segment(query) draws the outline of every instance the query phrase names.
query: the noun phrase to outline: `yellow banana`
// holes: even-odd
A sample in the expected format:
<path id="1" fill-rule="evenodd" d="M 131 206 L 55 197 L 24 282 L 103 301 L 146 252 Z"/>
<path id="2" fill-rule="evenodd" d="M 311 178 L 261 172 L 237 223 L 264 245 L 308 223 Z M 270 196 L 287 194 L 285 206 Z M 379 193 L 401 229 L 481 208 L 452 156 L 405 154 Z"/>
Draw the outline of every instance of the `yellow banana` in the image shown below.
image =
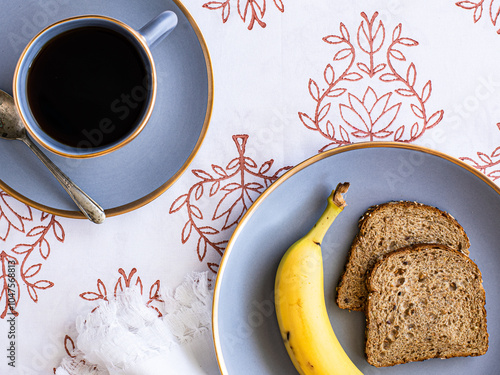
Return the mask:
<path id="1" fill-rule="evenodd" d="M 329 197 L 327 207 L 315 225 L 307 234 L 292 245 L 284 255 L 278 267 L 275 284 L 275 307 L 281 334 L 288 353 L 297 371 L 303 375 L 315 374 L 322 375 L 339 375 L 362 374 L 353 363 L 342 348 L 331 326 L 326 308 L 324 291 L 323 270 L 323 263 L 321 251 L 321 243 L 325 234 L 337 216 L 346 205 L 342 195 L 349 188 L 349 182 L 338 185 Z"/>

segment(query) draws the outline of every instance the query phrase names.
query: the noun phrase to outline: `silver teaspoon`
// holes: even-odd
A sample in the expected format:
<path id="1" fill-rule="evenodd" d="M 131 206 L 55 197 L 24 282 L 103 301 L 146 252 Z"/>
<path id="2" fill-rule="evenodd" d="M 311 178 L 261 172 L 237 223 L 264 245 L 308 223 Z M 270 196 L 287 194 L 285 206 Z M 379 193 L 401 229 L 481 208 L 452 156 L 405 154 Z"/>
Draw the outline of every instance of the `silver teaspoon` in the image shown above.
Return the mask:
<path id="1" fill-rule="evenodd" d="M 27 135 L 25 127 L 20 118 L 17 112 L 13 98 L 8 94 L 0 89 L 0 138 L 15 140 L 19 140 L 25 143 L 46 166 L 61 184 L 68 193 L 83 214 L 91 221 L 98 224 L 102 223 L 105 219 L 105 214 L 103 209 L 91 198 L 75 184 L 35 145 Z"/>

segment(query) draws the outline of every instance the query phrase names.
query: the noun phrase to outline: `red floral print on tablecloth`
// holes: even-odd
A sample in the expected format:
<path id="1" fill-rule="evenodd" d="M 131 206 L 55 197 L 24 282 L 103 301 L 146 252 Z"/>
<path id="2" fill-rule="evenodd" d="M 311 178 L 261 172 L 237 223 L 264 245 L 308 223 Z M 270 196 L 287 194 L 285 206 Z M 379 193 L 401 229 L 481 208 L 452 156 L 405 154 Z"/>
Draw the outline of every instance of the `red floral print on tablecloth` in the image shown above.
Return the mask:
<path id="1" fill-rule="evenodd" d="M 88 291 L 84 292 L 79 295 L 82 299 L 92 302 L 97 301 L 104 301 L 108 302 L 110 298 L 116 297 L 118 293 L 122 292 L 127 288 L 132 288 L 137 287 L 141 295 L 144 296 L 144 288 L 142 279 L 137 274 L 137 269 L 133 267 L 128 274 L 123 268 L 118 268 L 119 277 L 112 287 L 112 295 L 109 294 L 108 289 L 103 281 L 99 278 L 96 285 L 97 291 Z M 160 296 L 160 280 L 156 280 L 150 287 L 145 305 L 157 312 L 159 318 L 163 316 L 160 307 L 163 302 Z M 86 366 L 85 360 L 81 358 L 81 354 L 76 347 L 75 341 L 70 334 L 66 334 L 64 340 L 64 346 L 67 356 L 74 359 L 79 360 L 81 365 Z M 88 365 L 89 370 L 96 370 L 95 365 Z M 99 307 L 97 306 L 91 311 L 93 312 Z M 52 372 L 56 373 L 55 367 Z"/>
<path id="2" fill-rule="evenodd" d="M 397 25 L 388 36 L 386 32 L 386 27 L 375 12 L 370 19 L 365 13 L 361 13 L 362 20 L 353 38 L 344 23 L 340 23 L 340 34 L 324 36 L 323 41 L 335 48 L 332 62 L 327 64 L 320 79 L 310 79 L 308 85 L 309 93 L 314 102 L 312 111 L 299 113 L 300 120 L 306 128 L 318 132 L 329 142 L 319 150 L 320 152 L 357 141 L 367 141 L 386 140 L 404 142 L 412 142 L 418 139 L 428 130 L 436 126 L 443 118 L 444 110 L 430 111 L 427 104 L 432 91 L 432 84 L 430 80 L 419 84 L 416 65 L 408 61 L 404 53 L 406 48 L 418 46 L 418 41 L 402 35 L 402 24 Z"/>
<path id="3" fill-rule="evenodd" d="M 138 287 L 141 295 L 143 295 L 143 283 L 140 276 L 136 276 L 137 269 L 133 268 L 128 274 L 121 268 L 118 269 L 119 276 L 113 288 L 113 297 L 116 297 L 118 292 L 123 292 L 125 288 Z M 89 291 L 81 293 L 79 296 L 88 301 L 99 301 L 97 300 L 109 301 L 108 296 L 108 290 L 102 280 L 98 278 L 97 283 L 97 291 Z M 160 280 L 156 280 L 151 286 L 150 285 L 148 299 L 145 305 L 153 309 L 157 312 L 159 317 L 163 315 L 155 304 L 156 303 L 160 304 L 164 301 L 159 297 L 160 287 Z"/>
<path id="4" fill-rule="evenodd" d="M 460 1 L 456 2 L 456 5 L 461 8 L 472 11 L 474 23 L 476 23 L 487 13 L 488 15 L 484 18 L 489 17 L 489 20 L 493 26 L 497 26 L 497 22 L 499 18 L 500 14 L 500 0 L 488 0 L 490 1 L 479 0 L 473 1 L 467 0 L 465 1 Z M 500 34 L 500 29 L 497 29 L 497 33 Z"/>
<path id="5" fill-rule="evenodd" d="M 196 248 L 199 261 L 203 262 L 209 249 L 215 251 L 218 255 L 222 256 L 232 230 L 237 224 L 243 215 L 259 195 L 285 172 L 292 168 L 288 166 L 280 168 L 274 173 L 269 173 L 274 163 L 273 159 L 266 161 L 260 165 L 253 159 L 245 155 L 245 150 L 249 135 L 233 135 L 233 140 L 236 146 L 238 155 L 229 161 L 225 167 L 212 163 L 212 170 L 208 171 L 198 169 L 191 172 L 200 180 L 191 187 L 188 192 L 175 199 L 170 208 L 170 215 L 183 209 L 187 211 L 188 219 L 182 230 L 181 237 L 182 244 L 186 244 L 188 240 L 197 241 Z M 208 214 L 201 211 L 199 203 L 203 197 L 210 200 L 218 202 L 214 212 Z M 207 266 L 212 272 L 217 273 L 218 263 L 208 262 Z M 207 220 L 212 221 L 208 225 Z"/>
<path id="6" fill-rule="evenodd" d="M 38 302 L 38 292 L 50 288 L 55 284 L 47 279 L 38 279 L 38 275 L 42 268 L 43 262 L 49 258 L 53 242 L 63 243 L 65 238 L 65 231 L 61 224 L 54 215 L 43 212 L 35 211 L 39 215 L 35 220 L 34 213 L 30 207 L 16 200 L 4 192 L 0 190 L 0 241 L 2 248 L 0 252 L 1 273 L 0 318 L 4 318 L 9 311 L 16 316 L 20 313 L 17 310 L 21 293 L 21 286 L 24 285 L 32 301 Z M 6 249 L 5 244 L 8 239 L 17 243 L 10 249 Z"/>
<path id="7" fill-rule="evenodd" d="M 203 8 L 220 11 L 222 18 L 222 22 L 226 23 L 230 16 L 231 12 L 231 4 L 236 3 L 238 14 L 243 22 L 248 24 L 248 29 L 252 31 L 255 22 L 264 29 L 266 24 L 263 19 L 267 10 L 267 4 L 270 0 L 224 0 L 222 1 L 210 1 L 204 4 L 203 3 Z M 283 13 L 284 11 L 284 5 L 282 0 L 273 0 L 274 4 L 279 11 Z"/>
<path id="8" fill-rule="evenodd" d="M 493 150 L 494 151 L 488 152 L 482 152 L 478 151 L 476 154 L 477 156 L 477 160 L 469 157 L 460 157 L 460 161 L 461 160 L 468 163 L 483 173 L 493 181 L 500 180 L 500 145 Z M 500 131 L 500 123 L 496 123 L 497 126 Z"/>

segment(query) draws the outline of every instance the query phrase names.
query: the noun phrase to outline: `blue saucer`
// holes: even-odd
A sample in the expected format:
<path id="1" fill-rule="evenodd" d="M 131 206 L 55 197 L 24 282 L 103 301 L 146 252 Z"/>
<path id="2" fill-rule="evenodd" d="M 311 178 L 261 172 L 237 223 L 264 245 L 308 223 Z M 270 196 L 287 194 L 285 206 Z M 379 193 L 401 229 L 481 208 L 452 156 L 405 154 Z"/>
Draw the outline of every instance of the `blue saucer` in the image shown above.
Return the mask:
<path id="1" fill-rule="evenodd" d="M 178 26 L 168 37 L 153 48 L 152 53 L 157 67 L 158 81 L 157 101 L 151 119 L 138 137 L 128 145 L 108 155 L 90 159 L 69 159 L 46 152 L 49 157 L 78 185 L 98 202 L 106 211 L 107 216 L 113 216 L 130 211 L 150 202 L 169 188 L 187 168 L 200 147 L 207 132 L 213 104 L 213 75 L 209 54 L 201 32 L 185 7 L 178 0 L 150 0 L 146 2 L 127 0 L 87 0 L 83 2 L 35 2 L 24 0 L 7 4 L 0 18 L 4 38 L 0 41 L 0 88 L 12 95 L 12 79 L 17 60 L 28 41 L 41 29 L 58 20 L 82 14 L 103 14 L 120 20 L 138 29 L 163 10 L 173 10 L 179 18 Z M 16 141 L 0 140 L 0 188 L 26 204 L 44 211 L 68 217 L 83 218 L 72 201 L 57 181 L 24 144 Z"/>

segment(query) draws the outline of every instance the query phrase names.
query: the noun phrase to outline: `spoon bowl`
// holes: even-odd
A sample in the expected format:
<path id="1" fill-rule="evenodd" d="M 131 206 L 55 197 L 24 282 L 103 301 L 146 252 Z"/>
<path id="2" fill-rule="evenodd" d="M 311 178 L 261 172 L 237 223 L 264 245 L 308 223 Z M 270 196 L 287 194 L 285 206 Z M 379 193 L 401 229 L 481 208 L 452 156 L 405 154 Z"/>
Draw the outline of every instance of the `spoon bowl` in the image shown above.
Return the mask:
<path id="1" fill-rule="evenodd" d="M 94 223 L 101 224 L 106 218 L 103 208 L 98 204 L 84 192 L 73 182 L 35 145 L 27 135 L 26 129 L 17 112 L 14 100 L 11 96 L 2 90 L 0 90 L 0 138 L 11 140 L 20 140 L 28 146 L 46 166 L 61 184 L 68 193 L 83 214 Z"/>

